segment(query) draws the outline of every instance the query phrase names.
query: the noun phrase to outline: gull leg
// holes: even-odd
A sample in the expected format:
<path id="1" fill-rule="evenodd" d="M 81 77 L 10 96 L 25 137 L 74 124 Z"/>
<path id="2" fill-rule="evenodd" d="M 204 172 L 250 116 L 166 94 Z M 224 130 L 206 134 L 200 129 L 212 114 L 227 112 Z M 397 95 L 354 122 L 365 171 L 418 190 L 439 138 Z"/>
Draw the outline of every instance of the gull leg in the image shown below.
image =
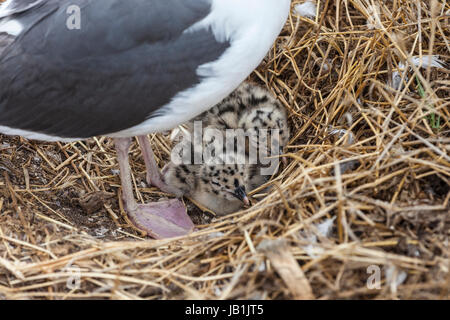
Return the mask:
<path id="1" fill-rule="evenodd" d="M 185 235 L 192 231 L 194 226 L 191 220 L 187 214 L 186 209 L 181 201 L 177 199 L 173 199 L 166 201 L 162 201 L 143 204 L 138 204 L 134 198 L 133 189 L 131 178 L 131 171 L 128 158 L 128 153 L 131 142 L 131 138 L 117 138 L 114 140 L 117 153 L 118 162 L 120 167 L 120 176 L 122 184 L 122 196 L 127 214 L 131 220 L 138 228 L 143 230 L 153 237 L 158 239 L 175 237 Z"/>
<path id="2" fill-rule="evenodd" d="M 179 198 L 183 197 L 183 192 L 175 187 L 170 186 L 163 181 L 160 171 L 156 164 L 154 154 L 151 147 L 149 140 L 147 136 L 138 136 L 138 140 L 141 147 L 142 152 L 147 171 L 146 181 L 148 185 L 152 185 L 167 193 L 172 194 Z"/>

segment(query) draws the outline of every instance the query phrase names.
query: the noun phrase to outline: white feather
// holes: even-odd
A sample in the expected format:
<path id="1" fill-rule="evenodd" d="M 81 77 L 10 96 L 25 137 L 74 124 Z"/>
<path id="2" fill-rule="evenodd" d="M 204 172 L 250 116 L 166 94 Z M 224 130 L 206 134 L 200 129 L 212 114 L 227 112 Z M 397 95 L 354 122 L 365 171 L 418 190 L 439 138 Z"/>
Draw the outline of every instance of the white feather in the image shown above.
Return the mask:
<path id="1" fill-rule="evenodd" d="M 421 57 L 419 56 L 412 56 L 411 61 L 415 67 L 419 68 L 423 68 L 425 69 L 429 67 L 433 67 L 445 69 L 445 63 L 439 59 L 439 55 L 425 55 Z M 410 80 L 406 74 L 408 70 L 403 62 L 398 63 L 398 71 L 394 71 L 392 75 L 392 87 L 397 90 L 401 90 L 403 88 L 403 84 L 401 80 L 403 76 L 405 84 Z"/>
<path id="2" fill-rule="evenodd" d="M 369 5 L 367 9 L 368 17 L 366 24 L 369 30 L 380 29 L 383 27 L 381 23 L 380 16 L 380 9 L 378 5 Z"/>
<path id="3" fill-rule="evenodd" d="M 391 265 L 391 266 L 385 268 L 386 280 L 387 283 L 390 287 L 392 292 L 397 292 L 397 289 L 399 285 L 403 284 L 406 280 L 408 275 L 405 271 L 399 270 L 395 266 Z"/>
<path id="4" fill-rule="evenodd" d="M 426 55 L 421 57 L 419 56 L 413 56 L 411 60 L 413 64 L 417 67 L 427 68 L 431 66 L 432 67 L 441 68 L 445 68 L 444 66 L 444 62 L 440 60 L 438 55 Z"/>
<path id="5" fill-rule="evenodd" d="M 302 17 L 315 18 L 317 14 L 317 8 L 316 4 L 312 1 L 309 1 L 309 0 L 301 4 L 296 5 L 295 8 L 295 12 Z"/>
<path id="6" fill-rule="evenodd" d="M 5 18 L 1 20 L 0 21 L 0 33 L 6 33 L 15 37 L 19 35 L 23 30 L 24 29 L 22 24 L 18 21 L 13 19 Z"/>
<path id="7" fill-rule="evenodd" d="M 340 139 L 341 138 L 347 134 L 348 134 L 348 145 L 353 145 L 355 141 L 355 137 L 352 131 L 344 129 L 333 129 L 330 131 L 330 135 L 339 135 Z"/>
<path id="8" fill-rule="evenodd" d="M 317 227 L 319 233 L 324 237 L 328 237 L 331 232 L 336 217 L 331 218 L 333 219 L 327 219 L 323 222 L 315 226 Z"/>
<path id="9" fill-rule="evenodd" d="M 312 233 L 308 232 L 303 235 L 309 243 L 308 245 L 302 247 L 305 251 L 307 255 L 314 259 L 318 258 L 324 251 L 324 249 L 318 245 L 318 239 L 316 235 Z M 319 224 L 314 225 L 317 229 L 319 235 L 323 237 L 328 237 L 330 234 L 336 217 L 330 218 L 332 219 L 327 219 L 323 222 Z"/>

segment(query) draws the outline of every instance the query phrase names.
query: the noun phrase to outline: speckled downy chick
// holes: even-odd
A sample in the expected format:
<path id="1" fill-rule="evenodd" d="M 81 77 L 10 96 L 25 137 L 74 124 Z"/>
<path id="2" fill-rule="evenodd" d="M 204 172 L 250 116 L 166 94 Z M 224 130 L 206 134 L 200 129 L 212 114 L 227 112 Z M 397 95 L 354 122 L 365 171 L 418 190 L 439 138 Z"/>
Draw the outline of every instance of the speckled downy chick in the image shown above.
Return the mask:
<path id="1" fill-rule="evenodd" d="M 220 130 L 235 129 L 242 129 L 253 137 L 256 137 L 256 141 L 246 141 L 245 152 L 248 159 L 251 142 L 255 142 L 254 146 L 259 154 L 264 144 L 266 147 L 266 153 L 269 157 L 272 154 L 281 154 L 289 139 L 289 132 L 286 109 L 281 104 L 269 91 L 259 86 L 245 82 L 239 86 L 236 90 L 221 102 L 211 109 L 198 116 L 187 124 L 187 131 L 192 134 L 195 121 L 202 121 L 205 128 L 215 128 Z M 261 168 L 266 167 L 258 156 L 258 164 L 248 164 L 245 169 L 248 173 L 249 179 L 247 189 L 251 191 L 267 182 L 274 171 L 269 174 L 260 175 Z M 277 130 L 278 136 L 274 136 L 274 143 L 279 146 L 279 150 L 271 151 L 271 130 Z M 260 135 L 260 130 L 267 130 L 266 144 Z M 209 142 L 208 137 L 204 137 L 206 146 Z"/>
<path id="2" fill-rule="evenodd" d="M 198 116 L 186 124 L 187 130 L 192 133 L 195 121 L 202 121 L 204 126 L 216 128 L 220 130 L 233 129 L 240 129 L 249 130 L 255 134 L 262 129 L 270 130 L 274 129 L 278 130 L 280 138 L 279 144 L 282 149 L 287 143 L 289 139 L 289 130 L 287 122 L 287 115 L 286 110 L 276 98 L 267 90 L 259 86 L 245 82 L 226 98 L 214 107 Z"/>
<path id="3" fill-rule="evenodd" d="M 179 189 L 184 195 L 188 196 L 200 204 L 218 215 L 223 215 L 235 212 L 250 204 L 247 196 L 248 180 L 248 171 L 245 165 L 232 164 L 198 165 L 188 165 L 184 164 L 176 165 L 172 162 L 165 166 L 162 171 L 165 181 L 170 185 Z"/>
<path id="4" fill-rule="evenodd" d="M 204 148 L 211 148 L 217 154 L 222 163 L 182 164 L 169 163 L 163 170 L 164 179 L 166 183 L 180 190 L 185 195 L 190 197 L 205 207 L 219 215 L 223 215 L 238 211 L 249 204 L 247 193 L 259 187 L 269 180 L 276 168 L 268 174 L 261 174 L 261 169 L 266 165 L 259 161 L 253 164 L 249 163 L 250 152 L 259 152 L 261 148 L 266 148 L 267 155 L 278 154 L 288 142 L 289 134 L 286 111 L 282 105 L 266 90 L 252 84 L 244 83 L 229 96 L 211 109 L 195 118 L 185 125 L 184 134 L 184 140 L 188 136 L 193 151 L 193 144 L 202 144 Z M 242 156 L 246 161 L 237 161 L 237 138 L 233 148 L 227 149 L 222 144 L 223 152 L 219 155 L 220 144 L 206 134 L 207 129 L 215 129 L 221 131 L 225 137 L 225 131 L 231 129 L 241 129 L 252 137 L 246 140 Z M 191 142 L 193 136 L 195 121 L 201 121 L 204 133 L 201 141 Z M 275 144 L 280 150 L 271 151 L 271 130 L 277 130 L 278 135 L 274 135 Z M 260 130 L 266 130 L 270 133 L 266 140 L 260 138 Z M 183 137 L 180 133 L 174 140 L 179 143 Z M 251 148 L 253 142 L 255 150 Z"/>

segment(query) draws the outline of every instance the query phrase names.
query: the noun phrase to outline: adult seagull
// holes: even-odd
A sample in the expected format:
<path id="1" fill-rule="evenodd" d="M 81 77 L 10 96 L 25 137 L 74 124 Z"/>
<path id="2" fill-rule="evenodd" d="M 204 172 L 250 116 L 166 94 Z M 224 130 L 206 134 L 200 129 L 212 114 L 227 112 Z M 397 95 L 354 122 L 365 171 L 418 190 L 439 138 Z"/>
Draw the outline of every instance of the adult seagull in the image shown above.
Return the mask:
<path id="1" fill-rule="evenodd" d="M 290 9 L 291 0 L 8 0 L 0 6 L 0 132 L 9 135 L 19 135 L 32 139 L 51 141 L 74 141 L 100 135 L 114 138 L 120 170 L 125 208 L 134 224 L 156 238 L 172 237 L 187 234 L 194 228 L 181 201 L 177 199 L 139 205 L 134 199 L 128 155 L 132 137 L 137 135 L 147 168 L 147 182 L 169 193 L 179 194 L 163 182 L 146 134 L 169 130 L 209 109 L 228 95 L 255 69 L 265 56 L 283 27 Z"/>

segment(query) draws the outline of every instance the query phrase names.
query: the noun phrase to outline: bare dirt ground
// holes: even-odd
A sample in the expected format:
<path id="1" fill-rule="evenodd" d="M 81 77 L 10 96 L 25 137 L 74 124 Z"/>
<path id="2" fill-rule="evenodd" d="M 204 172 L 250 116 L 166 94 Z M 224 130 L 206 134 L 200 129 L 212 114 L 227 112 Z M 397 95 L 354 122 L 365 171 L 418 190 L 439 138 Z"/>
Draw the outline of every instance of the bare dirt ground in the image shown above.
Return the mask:
<path id="1" fill-rule="evenodd" d="M 284 157 L 288 160 L 269 184 L 273 187 L 268 194 L 255 195 L 256 203 L 250 209 L 218 219 L 185 200 L 198 231 L 187 237 L 171 240 L 151 240 L 130 225 L 119 201 L 120 185 L 114 148 L 110 139 L 100 138 L 68 144 L 29 141 L 19 137 L 0 136 L 0 298 L 11 299 L 219 299 L 291 299 L 295 298 L 340 299 L 448 299 L 450 284 L 449 236 L 450 232 L 450 79 L 448 67 L 450 60 L 450 4 L 444 1 L 320 0 L 317 18 L 304 18 L 292 13 L 274 48 L 250 79 L 270 89 L 289 110 L 292 136 Z M 171 197 L 145 185 L 145 165 L 135 142 L 130 155 L 137 196 L 142 202 Z M 168 161 L 171 145 L 168 135 L 150 135 L 160 168 Z M 428 68 L 414 63 L 414 57 L 435 55 L 440 63 Z M 294 6 L 304 1 L 292 1 Z"/>

